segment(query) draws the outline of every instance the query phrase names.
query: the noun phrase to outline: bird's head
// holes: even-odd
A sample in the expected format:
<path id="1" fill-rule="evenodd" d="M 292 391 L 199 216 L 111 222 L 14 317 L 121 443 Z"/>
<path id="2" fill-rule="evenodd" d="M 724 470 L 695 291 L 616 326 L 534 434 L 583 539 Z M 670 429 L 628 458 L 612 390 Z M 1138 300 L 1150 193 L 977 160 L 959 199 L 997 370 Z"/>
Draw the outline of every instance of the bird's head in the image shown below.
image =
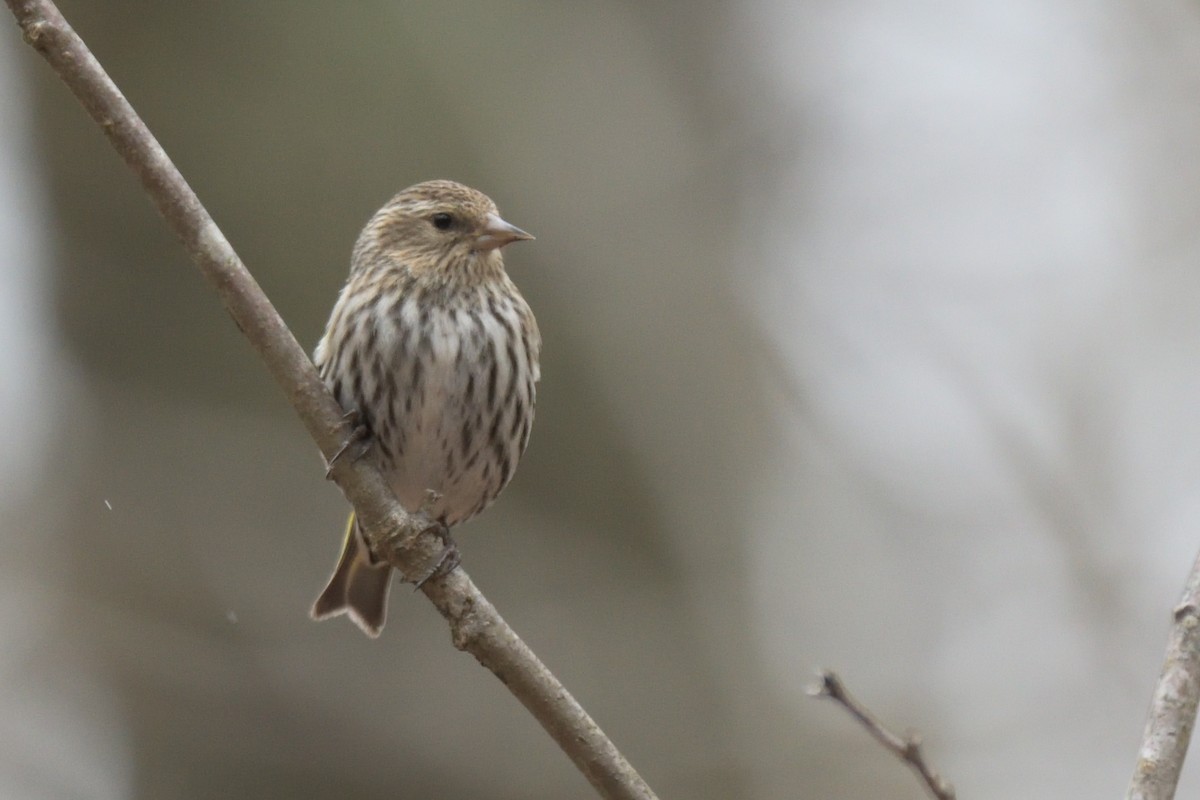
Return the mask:
<path id="1" fill-rule="evenodd" d="M 513 241 L 528 240 L 534 237 L 502 219 L 494 202 L 483 193 L 453 181 L 436 180 L 417 184 L 400 192 L 375 214 L 362 233 L 355 250 L 354 270 L 384 262 L 409 271 L 416 276 L 468 276 L 502 268 L 499 249 Z"/>

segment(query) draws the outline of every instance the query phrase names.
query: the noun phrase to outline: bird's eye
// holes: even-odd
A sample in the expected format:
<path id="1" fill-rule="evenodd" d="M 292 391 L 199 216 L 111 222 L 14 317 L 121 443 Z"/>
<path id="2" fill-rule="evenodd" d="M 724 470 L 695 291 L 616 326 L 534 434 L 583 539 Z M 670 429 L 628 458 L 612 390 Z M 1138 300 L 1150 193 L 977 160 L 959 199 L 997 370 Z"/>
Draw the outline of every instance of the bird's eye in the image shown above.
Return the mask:
<path id="1" fill-rule="evenodd" d="M 454 221 L 451 214 L 442 212 L 433 214 L 430 218 L 431 223 L 439 230 L 446 230 L 450 228 Z"/>

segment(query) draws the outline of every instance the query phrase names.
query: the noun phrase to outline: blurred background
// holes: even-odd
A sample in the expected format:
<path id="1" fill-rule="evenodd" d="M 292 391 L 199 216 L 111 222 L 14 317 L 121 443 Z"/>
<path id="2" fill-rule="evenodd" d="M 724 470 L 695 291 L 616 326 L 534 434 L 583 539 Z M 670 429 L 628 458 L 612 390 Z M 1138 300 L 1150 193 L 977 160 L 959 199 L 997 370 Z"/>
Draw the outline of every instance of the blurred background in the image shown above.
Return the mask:
<path id="1" fill-rule="evenodd" d="M 924 797 L 913 778 L 831 705 L 804 696 L 816 666 L 831 667 L 889 724 L 923 730 L 931 758 L 970 799 L 1116 796 L 1130 775 L 1173 606 L 1200 540 L 1200 14 L 1196 2 L 747 2 L 240 3 L 62 2 L 62 9 L 145 118 L 307 349 L 319 338 L 361 224 L 400 187 L 439 176 L 478 186 L 538 241 L 507 250 L 509 270 L 537 312 L 545 342 L 537 424 L 522 469 L 499 503 L 458 532 L 469 573 L 665 798 Z M 0 795 L 15 798 L 590 798 L 586 782 L 493 677 L 451 646 L 442 621 L 424 599 L 398 588 L 384 637 L 371 642 L 343 619 L 315 625 L 306 613 L 336 558 L 346 506 L 293 413 L 106 141 L 5 15 L 0 38 L 0 638 Z M 1180 793 L 1200 791 L 1195 763 Z"/>

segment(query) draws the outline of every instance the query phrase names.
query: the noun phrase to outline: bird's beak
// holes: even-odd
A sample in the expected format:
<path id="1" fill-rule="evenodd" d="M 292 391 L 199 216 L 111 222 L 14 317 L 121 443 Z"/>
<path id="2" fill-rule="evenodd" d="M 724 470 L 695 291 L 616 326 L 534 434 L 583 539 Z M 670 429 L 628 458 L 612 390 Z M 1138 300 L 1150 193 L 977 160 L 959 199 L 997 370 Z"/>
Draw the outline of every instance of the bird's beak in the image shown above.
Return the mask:
<path id="1" fill-rule="evenodd" d="M 532 235 L 510 224 L 495 214 L 488 214 L 487 223 L 482 232 L 475 240 L 473 249 L 477 251 L 487 251 L 499 248 L 514 241 L 535 239 Z"/>

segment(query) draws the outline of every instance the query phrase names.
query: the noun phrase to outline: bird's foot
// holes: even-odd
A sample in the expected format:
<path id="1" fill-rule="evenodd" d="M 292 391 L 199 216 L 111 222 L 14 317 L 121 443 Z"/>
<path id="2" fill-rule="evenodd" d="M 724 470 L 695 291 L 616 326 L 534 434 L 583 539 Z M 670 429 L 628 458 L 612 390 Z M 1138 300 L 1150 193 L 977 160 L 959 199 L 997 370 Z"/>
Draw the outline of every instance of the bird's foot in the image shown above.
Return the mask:
<path id="1" fill-rule="evenodd" d="M 443 541 L 443 547 L 423 576 L 414 582 L 414 591 L 419 591 L 430 579 L 445 577 L 460 565 L 461 559 L 457 544 L 451 535 L 448 526 L 437 521 L 431 531 Z"/>
<path id="2" fill-rule="evenodd" d="M 331 457 L 327 463 L 326 479 L 329 479 L 334 468 L 338 461 L 348 457 L 352 463 L 364 457 L 369 450 L 373 440 L 371 432 L 362 421 L 360 412 L 356 409 L 352 409 L 343 415 L 343 420 L 352 427 L 346 440 L 335 454 Z"/>

